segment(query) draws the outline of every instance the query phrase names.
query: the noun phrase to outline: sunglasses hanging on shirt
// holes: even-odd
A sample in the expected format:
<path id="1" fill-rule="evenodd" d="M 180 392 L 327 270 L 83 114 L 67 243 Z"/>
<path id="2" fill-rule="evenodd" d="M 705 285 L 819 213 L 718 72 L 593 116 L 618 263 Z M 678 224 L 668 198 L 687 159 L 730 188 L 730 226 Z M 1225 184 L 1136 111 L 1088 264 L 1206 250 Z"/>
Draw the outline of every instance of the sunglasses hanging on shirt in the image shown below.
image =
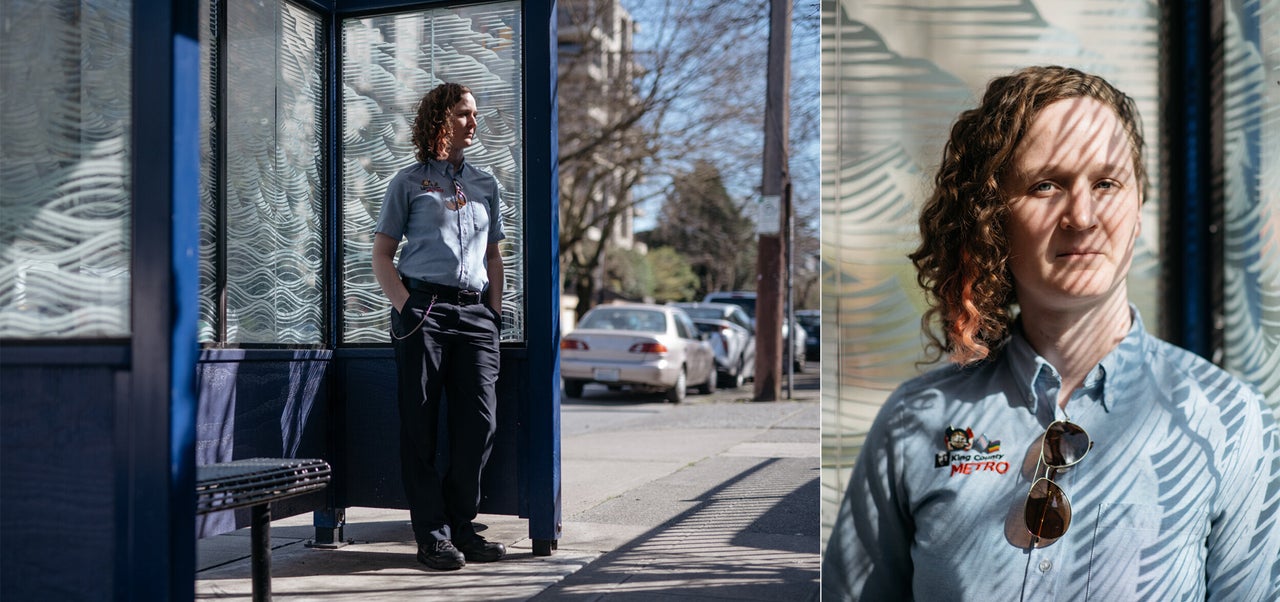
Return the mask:
<path id="1" fill-rule="evenodd" d="M 1058 420 L 1049 425 L 1042 439 L 1039 462 L 1035 468 L 1038 476 L 1040 463 L 1047 467 L 1046 475 L 1035 480 L 1028 493 L 1025 504 L 1025 516 L 1026 526 L 1030 534 L 1040 539 L 1058 539 L 1066 533 L 1071 523 L 1072 513 L 1070 502 L 1064 490 L 1051 478 L 1056 470 L 1070 467 L 1081 461 L 1092 448 L 1093 443 L 1084 428 L 1068 421 Z"/>
<path id="2" fill-rule="evenodd" d="M 455 212 L 467 204 L 467 198 L 458 180 L 454 178 L 453 183 L 455 192 L 455 196 L 453 199 L 444 201 L 446 208 Z"/>

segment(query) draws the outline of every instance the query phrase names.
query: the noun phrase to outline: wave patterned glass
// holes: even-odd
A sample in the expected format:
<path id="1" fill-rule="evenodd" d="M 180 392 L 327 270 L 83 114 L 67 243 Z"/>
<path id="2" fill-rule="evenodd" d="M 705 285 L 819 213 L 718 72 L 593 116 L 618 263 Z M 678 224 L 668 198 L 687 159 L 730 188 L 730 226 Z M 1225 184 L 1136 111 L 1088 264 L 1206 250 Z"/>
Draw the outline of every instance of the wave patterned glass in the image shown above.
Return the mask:
<path id="1" fill-rule="evenodd" d="M 1148 136 L 1147 161 L 1152 180 L 1129 282 L 1130 292 L 1149 326 L 1159 324 L 1156 297 L 1159 231 L 1158 59 L 1157 6 L 1147 0 L 928 0 L 921 2 L 868 3 L 857 0 L 822 1 L 822 300 L 824 329 L 822 401 L 822 536 L 824 543 L 864 436 L 884 399 L 897 385 L 930 367 L 917 365 L 925 356 L 919 318 L 927 307 L 907 256 L 918 243 L 917 219 L 952 123 L 961 110 L 973 107 L 989 79 L 1027 65 L 1062 64 L 1101 74 L 1137 100 Z"/>
<path id="2" fill-rule="evenodd" d="M 322 344 L 324 284 L 322 235 L 324 198 L 322 133 L 324 44 L 320 18 L 290 3 L 231 0 L 227 4 L 226 162 L 220 169 L 225 170 L 226 342 L 240 344 Z"/>
<path id="3" fill-rule="evenodd" d="M 220 47 L 217 32 L 218 23 L 222 18 L 218 11 L 221 3 L 216 0 L 199 0 L 201 65 L 200 80 L 200 121 L 201 125 L 200 148 L 199 276 L 198 343 L 215 343 L 220 335 L 220 323 L 218 315 L 217 274 L 218 222 L 218 180 L 220 176 L 217 153 L 220 143 L 215 121 L 217 113 Z"/>
<path id="4" fill-rule="evenodd" d="M 130 335 L 130 225 L 131 1 L 4 0 L 0 33 L 0 338 L 22 339 L 124 337 Z"/>
<path id="5" fill-rule="evenodd" d="M 506 283 L 503 295 L 502 342 L 524 340 L 523 216 L 524 212 L 520 3 L 504 2 L 346 20 L 343 24 L 343 170 L 342 179 L 344 343 L 388 343 L 390 305 L 374 278 L 371 264 L 374 230 L 388 182 L 397 172 L 415 161 L 410 129 L 421 96 L 443 81 L 465 84 L 474 92 L 479 110 L 477 142 L 466 150 L 466 161 L 494 173 L 502 188 L 502 217 L 507 238 L 501 245 Z"/>
<path id="6" fill-rule="evenodd" d="M 1224 275 L 1224 362 L 1228 368 L 1252 384 L 1265 395 L 1274 412 L 1280 418 L 1280 0 L 1247 0 L 1225 4 L 1226 45 L 1224 86 L 1224 156 L 1226 185 Z"/>

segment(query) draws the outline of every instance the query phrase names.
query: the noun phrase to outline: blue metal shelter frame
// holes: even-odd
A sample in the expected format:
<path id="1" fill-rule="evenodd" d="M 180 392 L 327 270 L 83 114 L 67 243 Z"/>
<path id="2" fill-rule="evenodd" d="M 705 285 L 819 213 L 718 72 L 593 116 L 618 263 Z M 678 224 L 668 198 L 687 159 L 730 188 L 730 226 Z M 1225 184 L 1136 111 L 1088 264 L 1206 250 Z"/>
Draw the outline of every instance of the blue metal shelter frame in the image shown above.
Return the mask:
<path id="1" fill-rule="evenodd" d="M 1162 332 L 1169 341 L 1211 360 L 1223 350 L 1222 312 L 1223 308 L 1223 209 L 1225 198 L 1223 175 L 1223 98 L 1213 92 L 1223 90 L 1223 11 L 1221 3 L 1204 0 L 1180 0 L 1161 3 L 1162 86 L 1160 107 L 1163 127 L 1157 143 L 1166 149 L 1162 171 L 1166 207 L 1162 233 Z"/>
<path id="2" fill-rule="evenodd" d="M 194 572 L 194 462 L 196 397 L 194 383 L 197 274 L 199 158 L 194 142 L 199 139 L 198 107 L 199 42 L 195 7 L 178 1 L 139 1 L 134 3 L 133 58 L 133 124 L 147 123 L 149 127 L 133 127 L 133 268 L 132 291 L 133 335 L 129 349 L 131 374 L 127 391 L 116 396 L 115 525 L 117 548 L 114 579 L 115 599 L 190 599 L 191 587 L 183 576 Z"/>

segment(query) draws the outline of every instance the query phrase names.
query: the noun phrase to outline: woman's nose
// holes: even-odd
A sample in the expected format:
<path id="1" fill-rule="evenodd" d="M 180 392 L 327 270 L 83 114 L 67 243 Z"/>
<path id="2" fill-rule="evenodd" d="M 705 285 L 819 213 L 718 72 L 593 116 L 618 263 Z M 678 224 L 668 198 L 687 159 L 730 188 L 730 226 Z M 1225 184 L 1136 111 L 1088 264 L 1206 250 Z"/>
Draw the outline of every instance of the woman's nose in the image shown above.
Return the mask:
<path id="1" fill-rule="evenodd" d="M 1097 219 L 1096 210 L 1091 192 L 1087 186 L 1075 186 L 1067 192 L 1067 204 L 1063 212 L 1060 224 L 1064 229 L 1087 230 L 1097 225 Z"/>

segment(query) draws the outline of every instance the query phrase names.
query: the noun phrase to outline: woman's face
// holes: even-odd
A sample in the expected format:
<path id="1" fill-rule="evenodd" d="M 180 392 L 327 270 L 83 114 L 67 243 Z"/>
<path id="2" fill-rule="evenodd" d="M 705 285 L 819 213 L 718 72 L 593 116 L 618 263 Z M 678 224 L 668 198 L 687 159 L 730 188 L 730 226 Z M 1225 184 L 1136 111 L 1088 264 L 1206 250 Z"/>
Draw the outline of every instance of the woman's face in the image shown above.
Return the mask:
<path id="1" fill-rule="evenodd" d="M 464 93 L 459 101 L 449 110 L 448 121 L 451 127 L 450 150 L 459 151 L 473 144 L 477 123 L 476 119 L 477 108 L 474 96 L 470 93 Z"/>
<path id="2" fill-rule="evenodd" d="M 1009 205 L 1007 231 L 1010 247 L 1009 263 L 1019 304 L 1050 310 L 1084 309 L 1126 293 L 1124 282 L 1131 263 L 1134 243 L 1139 232 L 1142 191 L 1134 170 L 1133 155 L 1123 124 L 1112 109 L 1091 97 L 1063 99 L 1046 106 L 1033 122 L 1015 154 L 1011 172 L 1003 184 Z"/>

